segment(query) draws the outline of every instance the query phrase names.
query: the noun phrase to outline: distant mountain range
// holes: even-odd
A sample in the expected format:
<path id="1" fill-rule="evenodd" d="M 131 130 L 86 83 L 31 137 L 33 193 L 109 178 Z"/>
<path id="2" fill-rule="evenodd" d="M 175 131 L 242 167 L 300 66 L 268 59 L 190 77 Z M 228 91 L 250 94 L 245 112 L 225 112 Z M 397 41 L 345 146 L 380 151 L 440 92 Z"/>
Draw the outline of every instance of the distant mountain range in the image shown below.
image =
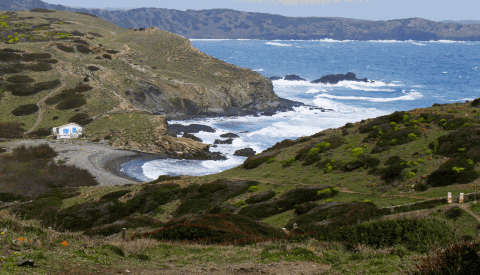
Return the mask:
<path id="1" fill-rule="evenodd" d="M 455 23 L 468 24 L 480 24 L 480 20 L 462 20 L 458 21 L 450 20 L 443 20 L 439 22 L 451 23 Z"/>
<path id="2" fill-rule="evenodd" d="M 328 38 L 340 40 L 437 40 L 480 41 L 480 24 L 476 21 L 471 20 L 456 22 L 439 22 L 418 18 L 399 19 L 383 21 L 373 21 L 354 19 L 326 17 L 292 17 L 263 13 L 245 12 L 227 9 L 195 10 L 188 10 L 184 11 L 159 8 L 141 8 L 125 10 L 73 8 L 61 5 L 48 4 L 40 0 L 3 0 L 0 9 L 16 11 L 37 8 L 89 13 L 109 21 L 123 28 L 140 28 L 155 27 L 190 38 L 243 39 L 255 39 L 272 40 L 277 39 L 288 40 L 293 39 L 302 40 L 323 39 Z"/>

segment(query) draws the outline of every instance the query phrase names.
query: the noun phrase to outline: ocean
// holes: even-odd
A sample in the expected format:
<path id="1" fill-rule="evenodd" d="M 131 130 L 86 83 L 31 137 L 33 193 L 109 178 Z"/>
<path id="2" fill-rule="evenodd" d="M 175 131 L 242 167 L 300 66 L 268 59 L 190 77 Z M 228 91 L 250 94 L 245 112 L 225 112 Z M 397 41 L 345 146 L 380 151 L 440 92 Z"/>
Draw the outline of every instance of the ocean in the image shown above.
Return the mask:
<path id="1" fill-rule="evenodd" d="M 220 172 L 242 164 L 246 158 L 232 155 L 236 150 L 248 147 L 252 148 L 258 153 L 285 139 L 293 139 L 314 134 L 325 129 L 341 127 L 347 123 L 389 114 L 395 111 L 429 107 L 436 103 L 445 103 L 462 102 L 480 97 L 480 42 L 432 41 L 339 41 L 328 39 L 313 41 L 271 41 L 251 40 L 191 39 L 192 45 L 201 51 L 223 61 L 254 70 L 267 77 L 297 74 L 306 81 L 289 81 L 281 79 L 273 81 L 274 91 L 281 97 L 332 110 L 324 112 L 300 106 L 293 111 L 279 113 L 272 116 L 199 119 L 184 121 L 169 121 L 170 124 L 177 123 L 186 125 L 196 123 L 207 125 L 216 129 L 215 133 L 202 132 L 195 134 L 208 144 L 212 144 L 223 133 L 236 133 L 241 137 L 235 138 L 232 145 L 220 145 L 209 150 L 223 153 L 228 159 L 224 161 L 203 161 L 170 159 L 145 162 L 135 161 L 121 165 L 122 172 L 146 182 L 155 179 L 160 175 L 206 175 Z M 343 81 L 336 84 L 313 84 L 309 82 L 325 75 L 354 72 L 357 78 L 367 78 L 374 83 Z"/>

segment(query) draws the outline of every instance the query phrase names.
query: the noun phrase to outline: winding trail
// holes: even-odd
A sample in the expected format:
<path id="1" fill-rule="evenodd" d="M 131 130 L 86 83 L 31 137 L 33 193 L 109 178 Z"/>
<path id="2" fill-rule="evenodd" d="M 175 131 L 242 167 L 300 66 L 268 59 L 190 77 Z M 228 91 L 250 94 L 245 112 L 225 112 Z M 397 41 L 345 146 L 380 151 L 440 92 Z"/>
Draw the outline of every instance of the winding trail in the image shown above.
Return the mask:
<path id="1" fill-rule="evenodd" d="M 53 95 L 61 91 L 67 86 L 66 77 L 68 76 L 65 70 L 60 66 L 60 61 L 56 67 L 57 71 L 63 76 L 59 79 L 62 84 L 62 85 L 55 89 L 50 93 L 35 104 L 39 107 L 39 109 L 37 119 L 35 123 L 26 133 L 30 133 L 35 130 L 42 121 L 44 112 L 48 109 L 48 105 L 44 102 Z"/>

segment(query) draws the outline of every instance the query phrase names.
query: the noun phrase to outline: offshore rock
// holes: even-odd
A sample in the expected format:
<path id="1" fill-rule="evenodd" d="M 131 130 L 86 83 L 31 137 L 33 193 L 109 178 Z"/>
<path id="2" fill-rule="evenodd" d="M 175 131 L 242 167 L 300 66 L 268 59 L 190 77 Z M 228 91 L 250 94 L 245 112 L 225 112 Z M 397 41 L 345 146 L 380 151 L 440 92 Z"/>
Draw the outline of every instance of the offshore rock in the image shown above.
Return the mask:
<path id="1" fill-rule="evenodd" d="M 256 150 L 255 152 L 252 148 L 243 148 L 245 149 L 236 150 L 234 153 L 234 155 L 238 156 L 242 156 L 246 157 L 253 156 L 256 154 Z"/>
<path id="2" fill-rule="evenodd" d="M 284 80 L 296 81 L 305 80 L 307 79 L 301 78 L 300 76 L 293 74 L 289 74 L 291 75 L 286 75 L 284 78 Z"/>
<path id="3" fill-rule="evenodd" d="M 236 134 L 232 133 L 227 133 L 225 134 L 221 134 L 220 137 L 223 138 L 235 138 L 240 137 Z"/>
<path id="4" fill-rule="evenodd" d="M 215 139 L 214 144 L 232 144 L 233 140 L 234 139 L 230 138 L 226 140 L 223 140 Z"/>
<path id="5" fill-rule="evenodd" d="M 368 82 L 372 83 L 374 81 L 371 81 L 366 78 L 360 79 L 356 78 L 355 74 L 351 72 L 346 73 L 348 74 L 334 74 L 323 76 L 319 79 L 317 79 L 310 82 L 313 83 L 317 83 L 332 84 L 336 84 L 341 81 L 352 81 L 363 82 L 368 83 Z"/>
<path id="6" fill-rule="evenodd" d="M 273 81 L 274 80 L 279 80 L 284 78 L 282 77 L 276 76 L 272 76 L 267 79 L 269 79 Z"/>

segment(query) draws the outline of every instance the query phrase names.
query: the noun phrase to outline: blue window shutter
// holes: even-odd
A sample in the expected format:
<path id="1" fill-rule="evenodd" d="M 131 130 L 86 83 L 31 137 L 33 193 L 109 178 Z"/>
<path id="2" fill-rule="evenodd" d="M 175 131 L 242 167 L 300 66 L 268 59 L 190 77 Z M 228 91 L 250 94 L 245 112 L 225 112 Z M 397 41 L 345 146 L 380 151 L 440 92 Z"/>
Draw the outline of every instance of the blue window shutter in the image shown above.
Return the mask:
<path id="1" fill-rule="evenodd" d="M 69 130 L 67 129 L 63 129 L 63 134 L 69 134 Z"/>
<path id="2" fill-rule="evenodd" d="M 72 133 L 76 133 L 76 128 L 72 128 Z"/>

